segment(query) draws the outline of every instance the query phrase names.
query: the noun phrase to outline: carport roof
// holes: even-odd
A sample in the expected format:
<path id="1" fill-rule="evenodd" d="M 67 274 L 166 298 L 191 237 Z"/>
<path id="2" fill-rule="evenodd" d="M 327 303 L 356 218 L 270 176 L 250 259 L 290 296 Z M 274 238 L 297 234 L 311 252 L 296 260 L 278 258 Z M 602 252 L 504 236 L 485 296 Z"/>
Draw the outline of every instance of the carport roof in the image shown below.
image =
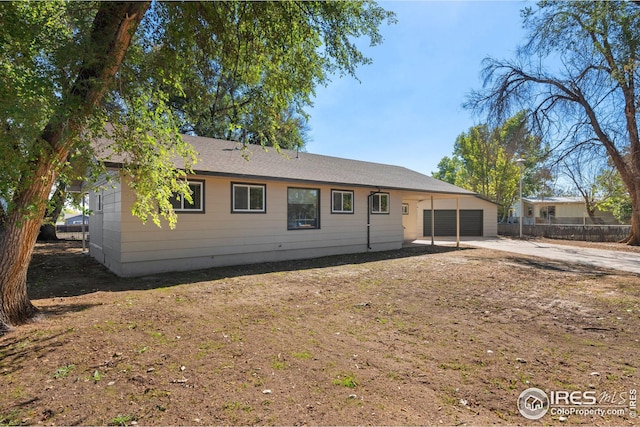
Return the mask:
<path id="1" fill-rule="evenodd" d="M 244 145 L 238 142 L 202 137 L 183 135 L 185 141 L 193 146 L 199 155 L 198 163 L 193 167 L 194 173 L 201 175 L 212 175 L 233 177 L 241 179 L 260 179 L 325 184 L 340 186 L 356 186 L 424 192 L 476 196 L 476 193 L 436 179 L 400 166 L 368 162 L 288 150 L 282 150 L 278 153 L 274 148 L 254 145 Z M 122 162 L 114 158 L 98 156 L 108 165 L 115 166 Z"/>

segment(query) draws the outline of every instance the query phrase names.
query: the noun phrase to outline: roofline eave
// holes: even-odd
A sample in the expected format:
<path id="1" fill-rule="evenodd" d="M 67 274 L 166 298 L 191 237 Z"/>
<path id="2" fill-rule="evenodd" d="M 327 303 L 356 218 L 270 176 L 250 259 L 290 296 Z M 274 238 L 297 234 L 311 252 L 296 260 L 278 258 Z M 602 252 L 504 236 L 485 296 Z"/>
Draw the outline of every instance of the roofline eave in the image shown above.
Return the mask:
<path id="1" fill-rule="evenodd" d="M 417 188 L 395 187 L 393 186 L 364 183 L 354 183 L 334 181 L 304 179 L 288 177 L 279 177 L 249 174 L 222 172 L 199 170 L 194 170 L 189 174 L 196 175 L 235 178 L 251 180 L 259 180 L 314 184 L 319 185 L 348 186 L 360 188 L 368 188 L 392 190 L 403 191 L 418 193 L 441 194 L 474 197 L 479 197 L 479 193 L 469 192 L 462 192 Z M 108 169 L 122 169 L 123 164 L 120 162 L 110 162 L 104 161 L 103 164 Z"/>

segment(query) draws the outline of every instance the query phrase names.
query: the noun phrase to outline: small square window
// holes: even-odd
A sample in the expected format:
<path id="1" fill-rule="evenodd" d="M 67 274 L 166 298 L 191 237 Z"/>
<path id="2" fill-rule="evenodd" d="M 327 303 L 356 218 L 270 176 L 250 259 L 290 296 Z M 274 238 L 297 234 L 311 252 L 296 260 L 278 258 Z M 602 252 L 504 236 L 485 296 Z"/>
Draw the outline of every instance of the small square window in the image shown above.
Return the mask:
<path id="1" fill-rule="evenodd" d="M 371 196 L 371 214 L 389 214 L 389 193 L 373 193 Z"/>
<path id="2" fill-rule="evenodd" d="M 354 213 L 353 204 L 354 195 L 353 191 L 336 190 L 332 190 L 332 213 Z"/>
<path id="3" fill-rule="evenodd" d="M 266 186 L 259 184 L 248 184 L 232 183 L 232 212 L 237 213 L 262 213 L 266 212 Z"/>
<path id="4" fill-rule="evenodd" d="M 189 181 L 188 184 L 191 194 L 192 202 L 190 202 L 185 198 L 177 194 L 172 197 L 170 201 L 175 211 L 190 212 L 204 212 L 204 182 L 194 181 Z"/>

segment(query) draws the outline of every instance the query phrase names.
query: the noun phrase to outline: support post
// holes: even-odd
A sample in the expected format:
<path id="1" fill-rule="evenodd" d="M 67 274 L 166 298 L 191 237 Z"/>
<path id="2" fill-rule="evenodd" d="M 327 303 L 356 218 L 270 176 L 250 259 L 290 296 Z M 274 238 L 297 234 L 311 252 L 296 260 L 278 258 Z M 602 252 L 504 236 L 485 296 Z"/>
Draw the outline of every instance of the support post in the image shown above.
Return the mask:
<path id="1" fill-rule="evenodd" d="M 435 224 L 434 213 L 435 215 L 434 204 L 434 198 L 432 194 L 431 197 L 431 245 L 433 246 L 435 245 L 434 240 L 435 232 L 434 228 Z"/>
<path id="2" fill-rule="evenodd" d="M 456 196 L 456 247 L 459 248 L 460 246 L 460 217 L 459 200 L 459 196 Z"/>

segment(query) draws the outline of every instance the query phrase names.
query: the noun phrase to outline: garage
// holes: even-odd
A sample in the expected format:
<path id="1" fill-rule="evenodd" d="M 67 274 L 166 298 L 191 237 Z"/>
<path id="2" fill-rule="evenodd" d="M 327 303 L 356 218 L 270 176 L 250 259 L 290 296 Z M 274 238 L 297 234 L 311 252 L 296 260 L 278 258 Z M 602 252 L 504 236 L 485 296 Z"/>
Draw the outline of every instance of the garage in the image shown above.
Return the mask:
<path id="1" fill-rule="evenodd" d="M 471 237 L 483 236 L 483 226 L 484 214 L 482 209 L 465 209 L 460 211 L 460 236 Z M 456 209 L 436 209 L 434 212 L 434 227 L 435 229 L 434 236 L 456 236 Z M 423 230 L 424 236 L 432 236 L 431 226 L 432 222 L 431 219 L 432 211 L 425 209 L 423 212 Z"/>

